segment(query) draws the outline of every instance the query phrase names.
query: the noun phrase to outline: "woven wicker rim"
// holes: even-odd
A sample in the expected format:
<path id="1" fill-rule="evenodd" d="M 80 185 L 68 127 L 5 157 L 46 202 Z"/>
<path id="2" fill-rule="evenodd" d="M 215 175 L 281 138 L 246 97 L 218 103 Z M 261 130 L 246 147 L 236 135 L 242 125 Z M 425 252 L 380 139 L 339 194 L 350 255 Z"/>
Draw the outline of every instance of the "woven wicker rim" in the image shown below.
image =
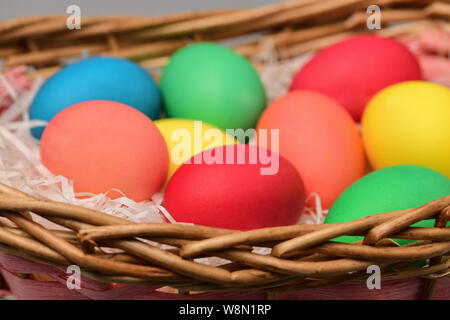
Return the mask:
<path id="1" fill-rule="evenodd" d="M 4 185 L 0 185 L 0 215 L 10 220 L 0 226 L 0 250 L 37 262 L 58 266 L 79 265 L 87 277 L 106 282 L 170 286 L 181 290 L 204 291 L 258 290 L 279 292 L 319 287 L 367 277 L 366 270 L 370 265 L 378 265 L 384 271 L 384 279 L 396 279 L 422 276 L 433 280 L 449 275 L 450 260 L 446 256 L 450 251 L 450 229 L 445 226 L 450 217 L 450 195 L 417 208 L 379 214 L 345 223 L 322 225 L 302 225 L 268 228 L 246 231 L 238 231 L 200 226 L 143 223 L 138 224 L 94 210 L 53 201 L 37 199 Z M 48 230 L 32 220 L 30 212 L 49 220 L 73 231 L 60 231 Z M 192 258 L 215 256 L 232 261 L 228 265 L 216 267 L 195 262 Z M 328 241 L 340 235 L 364 235 L 363 242 L 348 244 Z M 409 227 L 415 222 L 436 217 L 436 228 Z M 255 246 L 272 248 L 272 255 L 260 255 L 250 251 Z M 400 247 L 390 237 L 419 240 L 410 244 Z M 430 258 L 431 262 L 426 268 L 411 267 L 412 262 Z M 143 239 L 176 247 L 169 249 L 161 249 Z M 100 248 L 119 249 L 118 253 L 106 254 Z"/>
<path id="2" fill-rule="evenodd" d="M 159 17 L 127 16 L 113 16 L 81 17 L 81 30 L 68 30 L 66 24 L 67 16 L 35 16 L 20 18 L 0 23 L 0 59 L 4 59 L 4 66 L 11 67 L 24 64 L 34 66 L 40 75 L 48 77 L 62 66 L 66 58 L 78 57 L 87 51 L 90 55 L 103 54 L 136 60 L 145 68 L 156 68 L 164 66 L 173 52 L 188 43 L 196 41 L 223 41 L 238 38 L 242 40 L 231 46 L 238 52 L 252 59 L 258 69 L 260 65 L 257 56 L 269 46 L 275 49 L 280 59 L 289 59 L 304 53 L 320 49 L 333 43 L 362 32 L 370 31 L 385 36 L 405 36 L 414 35 L 428 29 L 438 28 L 450 30 L 450 1 L 412 0 L 293 0 L 257 8 L 218 10 L 180 13 Z M 382 28 L 378 30 L 367 30 L 368 5 L 378 5 L 382 10 L 381 18 Z M 253 35 L 243 40 L 242 35 Z M 398 24 L 398 22 L 411 22 L 407 24 Z"/>

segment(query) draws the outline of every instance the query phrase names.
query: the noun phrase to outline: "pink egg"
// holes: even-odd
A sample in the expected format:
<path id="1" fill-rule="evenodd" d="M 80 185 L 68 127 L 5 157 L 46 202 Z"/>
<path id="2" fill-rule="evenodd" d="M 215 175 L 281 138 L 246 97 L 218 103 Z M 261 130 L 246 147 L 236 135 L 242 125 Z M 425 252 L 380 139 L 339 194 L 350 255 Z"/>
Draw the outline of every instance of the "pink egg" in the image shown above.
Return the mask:
<path id="1" fill-rule="evenodd" d="M 282 157 L 265 149 L 247 145 L 229 145 L 207 150 L 193 157 L 190 163 L 183 164 L 175 173 L 168 184 L 165 193 L 163 205 L 177 222 L 188 222 L 203 225 L 242 230 L 294 224 L 298 221 L 304 205 L 305 195 L 302 179 L 292 164 Z M 204 157 L 209 154 L 218 156 L 222 163 L 216 162 L 212 163 Z M 238 162 L 239 155 L 244 155 L 243 161 Z M 266 152 L 271 160 L 266 162 Z M 256 158 L 250 158 L 253 153 Z"/>
<path id="2" fill-rule="evenodd" d="M 166 178 L 169 163 L 168 152 L 164 139 L 159 131 L 149 118 L 139 111 L 127 105 L 110 101 L 94 100 L 76 104 L 61 111 L 50 121 L 42 136 L 40 150 L 43 164 L 55 175 L 62 175 L 74 181 L 74 187 L 76 192 L 104 193 L 114 188 L 119 190 L 129 197 L 137 201 L 150 199 L 152 195 L 160 190 Z M 108 195 L 114 198 L 121 195 L 117 192 L 112 192 Z"/>
<path id="3" fill-rule="evenodd" d="M 364 109 L 371 97 L 383 88 L 399 82 L 422 79 L 422 73 L 418 62 L 414 55 L 401 43 L 391 38 L 386 38 L 370 35 L 361 35 L 342 41 L 320 51 L 305 65 L 296 74 L 289 90 L 313 90 L 329 96 L 338 102 L 349 111 L 355 121 L 359 122 Z"/>

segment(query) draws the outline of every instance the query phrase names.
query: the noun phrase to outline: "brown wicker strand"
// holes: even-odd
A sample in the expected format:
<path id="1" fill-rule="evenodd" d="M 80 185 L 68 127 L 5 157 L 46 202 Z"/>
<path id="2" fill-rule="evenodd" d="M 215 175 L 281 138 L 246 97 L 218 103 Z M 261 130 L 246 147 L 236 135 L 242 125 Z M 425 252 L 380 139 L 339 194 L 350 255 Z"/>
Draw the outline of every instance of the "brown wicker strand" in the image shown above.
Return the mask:
<path id="1" fill-rule="evenodd" d="M 36 199 L 12 188 L 0 184 L 0 213 L 19 227 L 13 227 L 3 220 L 0 229 L 0 247 L 3 251 L 53 265 L 79 264 L 86 276 L 107 281 L 120 281 L 137 284 L 169 285 L 183 291 L 199 290 L 218 291 L 252 290 L 279 291 L 317 287 L 358 279 L 358 271 L 362 275 L 367 267 L 374 264 L 384 267 L 397 265 L 398 271 L 383 275 L 389 278 L 398 278 L 414 276 L 425 276 L 431 279 L 437 279 L 448 274 L 449 261 L 444 258 L 425 268 L 412 268 L 409 263 L 435 257 L 444 257 L 450 253 L 449 228 L 413 228 L 403 222 L 413 223 L 419 220 L 432 217 L 441 212 L 448 212 L 450 197 L 441 198 L 418 208 L 380 214 L 350 222 L 325 225 L 300 225 L 245 231 L 228 230 L 201 226 L 162 224 L 137 224 L 93 210 L 42 199 Z M 395 228 L 389 228 L 388 236 L 416 237 L 416 242 L 402 247 L 384 236 L 373 245 L 336 243 L 327 240 L 343 235 L 366 235 L 379 226 L 388 225 L 394 221 Z M 31 212 L 73 231 L 49 231 L 31 220 Z M 183 258 L 201 257 L 205 258 L 216 256 L 231 262 L 216 267 Z M 272 255 L 253 253 L 253 245 L 265 246 L 272 249 Z M 173 247 L 165 249 L 155 247 L 153 243 L 167 244 Z M 108 254 L 102 248 L 115 249 L 118 253 Z M 294 245 L 285 246 L 294 241 Z"/>
<path id="2" fill-rule="evenodd" d="M 272 255 L 279 257 L 290 251 L 303 249 L 308 247 L 336 237 L 347 232 L 361 231 L 361 229 L 373 227 L 377 222 L 370 220 L 380 220 L 379 215 L 373 216 L 357 220 L 341 225 L 337 228 L 320 230 L 280 243 L 273 248 Z M 390 234 L 407 227 L 411 224 L 422 219 L 429 219 L 445 208 L 448 204 L 450 200 L 449 196 L 433 201 L 418 208 L 400 214 L 393 220 L 387 221 L 374 227 L 367 235 L 374 234 L 374 230 L 379 233 L 367 243 L 366 239 L 364 243 L 373 244 Z M 376 230 L 381 230 L 380 233 Z"/>
<path id="3" fill-rule="evenodd" d="M 392 220 L 383 223 L 378 225 L 368 232 L 364 240 L 364 244 L 370 245 L 375 243 L 379 240 L 399 231 L 419 221 L 432 218 L 446 208 L 446 203 L 450 200 L 450 196 L 448 196 L 443 198 L 429 203 L 423 206 L 402 215 Z"/>

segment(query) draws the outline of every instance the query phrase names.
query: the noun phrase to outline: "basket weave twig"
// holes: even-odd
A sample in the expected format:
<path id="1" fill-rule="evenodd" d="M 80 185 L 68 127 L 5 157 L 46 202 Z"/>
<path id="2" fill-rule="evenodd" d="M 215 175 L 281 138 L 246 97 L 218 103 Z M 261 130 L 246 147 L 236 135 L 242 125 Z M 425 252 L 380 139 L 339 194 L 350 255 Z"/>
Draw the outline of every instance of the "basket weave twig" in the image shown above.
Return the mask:
<path id="1" fill-rule="evenodd" d="M 437 218 L 437 226 L 443 226 L 450 217 L 450 196 L 433 201 L 418 208 L 379 214 L 350 222 L 325 225 L 300 225 L 260 229 L 249 231 L 238 231 L 199 226 L 164 224 L 138 224 L 86 208 L 46 200 L 36 199 L 9 187 L 0 184 L 0 215 L 14 224 L 3 222 L 0 231 L 0 250 L 34 261 L 57 266 L 79 265 L 87 277 L 106 282 L 168 286 L 184 291 L 215 291 L 260 290 L 270 292 L 279 292 L 319 287 L 367 277 L 366 270 L 370 265 L 378 265 L 381 269 L 390 272 L 383 273 L 385 279 L 395 279 L 421 276 L 434 280 L 449 274 L 450 233 L 450 228 L 429 228 L 409 227 L 414 223 L 424 219 Z M 30 212 L 66 228 L 72 231 L 56 231 L 47 229 L 32 220 Z M 360 235 L 365 237 L 362 243 L 347 244 L 328 241 L 340 235 Z M 230 262 L 224 265 L 214 266 L 198 263 L 193 258 L 217 256 Z M 389 238 L 415 239 L 419 241 L 400 247 Z M 433 263 L 423 268 L 413 267 L 412 262 L 433 258 Z M 251 251 L 255 246 L 271 248 L 271 254 L 258 254 Z M 157 243 L 172 246 L 167 249 L 160 248 Z"/>
<path id="2" fill-rule="evenodd" d="M 233 40 L 231 44 L 238 52 L 250 58 L 267 49 L 268 42 L 278 51 L 281 59 L 288 59 L 303 53 L 316 50 L 355 34 L 367 31 L 366 21 L 370 14 L 365 11 L 369 5 L 378 5 L 382 10 L 381 19 L 382 29 L 373 31 L 390 36 L 401 36 L 412 35 L 429 28 L 434 28 L 439 20 L 439 27 L 449 29 L 450 9 L 450 1 L 403 0 L 294 0 L 258 8 L 221 10 L 180 13 L 161 17 L 117 16 L 81 17 L 81 30 L 68 30 L 66 24 L 68 16 L 42 16 L 21 18 L 0 23 L 0 59 L 5 59 L 4 66 L 9 67 L 24 64 L 34 66 L 45 77 L 49 76 L 65 63 L 64 59 L 79 56 L 85 53 L 92 54 L 104 54 L 132 59 L 140 62 L 144 67 L 155 68 L 164 66 L 173 52 L 188 43 L 195 41 L 226 41 Z M 398 22 L 412 22 L 407 25 L 397 25 Z"/>

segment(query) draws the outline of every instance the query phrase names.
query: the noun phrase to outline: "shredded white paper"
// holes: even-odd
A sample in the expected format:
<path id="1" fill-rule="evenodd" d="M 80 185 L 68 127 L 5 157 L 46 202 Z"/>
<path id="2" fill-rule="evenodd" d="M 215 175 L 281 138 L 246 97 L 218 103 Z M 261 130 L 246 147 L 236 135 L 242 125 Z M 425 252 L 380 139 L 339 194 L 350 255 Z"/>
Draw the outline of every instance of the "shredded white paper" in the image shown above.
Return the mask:
<path id="1" fill-rule="evenodd" d="M 268 43 L 266 48 L 253 59 L 260 61 L 264 64 L 264 68 L 260 72 L 260 76 L 265 88 L 266 93 L 269 104 L 276 99 L 287 93 L 290 85 L 295 74 L 313 55 L 312 53 L 303 54 L 293 59 L 280 61 L 278 58 L 277 51 Z"/>

